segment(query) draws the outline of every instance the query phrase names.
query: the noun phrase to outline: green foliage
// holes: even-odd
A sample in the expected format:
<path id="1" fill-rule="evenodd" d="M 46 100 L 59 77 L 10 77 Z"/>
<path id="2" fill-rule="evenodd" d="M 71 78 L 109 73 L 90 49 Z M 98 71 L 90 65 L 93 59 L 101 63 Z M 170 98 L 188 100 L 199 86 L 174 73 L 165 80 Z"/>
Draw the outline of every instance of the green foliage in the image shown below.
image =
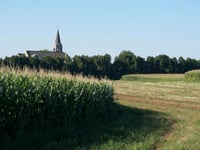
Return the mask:
<path id="1" fill-rule="evenodd" d="M 125 50 L 115 57 L 113 64 L 111 61 L 111 56 L 108 54 L 103 55 L 85 56 L 86 55 L 79 56 L 77 55 L 72 58 L 71 59 L 68 55 L 64 58 L 46 57 L 39 59 L 38 58 L 18 56 L 7 57 L 2 60 L 0 58 L 0 65 L 11 67 L 16 67 L 22 69 L 26 67 L 33 69 L 39 69 L 41 68 L 48 71 L 59 71 L 63 72 L 64 71 L 69 72 L 74 75 L 81 74 L 84 76 L 93 76 L 99 78 L 120 79 L 122 75 L 128 74 L 139 73 L 137 74 L 148 73 L 184 73 L 187 71 L 195 69 L 200 69 L 200 61 L 194 59 L 188 58 L 184 59 L 183 57 L 175 58 L 171 58 L 168 56 L 163 54 L 155 57 L 148 56 L 146 59 L 136 55 L 130 51 Z"/>
<path id="2" fill-rule="evenodd" d="M 119 56 L 116 57 L 114 61 L 113 68 L 114 72 L 113 73 L 113 78 L 115 79 L 119 79 L 122 75 L 131 73 L 135 73 L 135 70 L 134 65 L 136 61 L 136 56 L 130 51 L 124 51 L 126 50 L 122 51 L 119 55 Z"/>
<path id="3" fill-rule="evenodd" d="M 54 127 L 58 126 L 69 127 L 74 124 L 87 121 L 92 122 L 106 118 L 112 108 L 113 100 L 113 88 L 109 85 L 105 83 L 100 83 L 80 82 L 76 81 L 68 80 L 64 78 L 57 78 L 34 75 L 15 74 L 11 72 L 0 72 L 0 133 L 12 135 L 23 133 L 24 130 L 29 130 L 33 128 L 45 128 L 50 126 Z"/>
<path id="4" fill-rule="evenodd" d="M 191 70 L 193 71 L 189 71 L 185 73 L 185 79 L 188 81 L 196 82 L 200 82 L 200 70 Z"/>

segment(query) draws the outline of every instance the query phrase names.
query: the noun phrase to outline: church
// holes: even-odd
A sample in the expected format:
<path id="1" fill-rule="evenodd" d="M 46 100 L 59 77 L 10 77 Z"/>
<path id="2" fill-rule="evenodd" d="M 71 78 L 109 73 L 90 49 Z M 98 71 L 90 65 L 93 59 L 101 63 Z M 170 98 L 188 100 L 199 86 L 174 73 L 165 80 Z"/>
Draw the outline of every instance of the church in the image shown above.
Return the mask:
<path id="1" fill-rule="evenodd" d="M 46 57 L 53 57 L 58 58 L 56 57 L 62 58 L 66 57 L 66 55 L 63 51 L 63 48 L 60 38 L 59 30 L 57 30 L 56 38 L 55 41 L 53 51 L 41 51 L 27 50 L 24 55 L 27 57 L 32 57 L 40 59 Z"/>

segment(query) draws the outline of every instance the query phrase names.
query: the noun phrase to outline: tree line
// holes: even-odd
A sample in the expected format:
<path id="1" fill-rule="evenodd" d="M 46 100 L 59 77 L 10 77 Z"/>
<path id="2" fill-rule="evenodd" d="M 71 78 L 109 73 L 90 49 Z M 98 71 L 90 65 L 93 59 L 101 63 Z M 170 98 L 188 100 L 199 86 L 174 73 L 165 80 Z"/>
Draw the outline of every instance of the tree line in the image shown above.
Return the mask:
<path id="1" fill-rule="evenodd" d="M 171 58 L 166 55 L 159 55 L 155 57 L 149 56 L 146 59 L 139 56 L 136 56 L 133 52 L 129 51 L 122 51 L 118 56 L 117 55 L 112 63 L 110 54 L 103 55 L 87 56 L 82 55 L 81 57 L 77 55 L 73 57 L 66 56 L 65 58 L 61 58 L 45 57 L 41 59 L 30 57 L 15 56 L 9 57 L 5 57 L 4 59 L 0 59 L 0 66 L 14 67 L 21 68 L 28 67 L 32 69 L 40 69 L 60 71 L 65 71 L 69 72 L 74 75 L 81 74 L 84 76 L 93 76 L 99 78 L 106 77 L 110 79 L 120 79 L 121 76 L 125 74 L 130 74 L 141 73 L 145 74 L 150 73 L 184 73 L 187 71 L 195 69 L 200 69 L 200 60 L 189 58 L 184 59 L 183 57 L 175 58 Z"/>

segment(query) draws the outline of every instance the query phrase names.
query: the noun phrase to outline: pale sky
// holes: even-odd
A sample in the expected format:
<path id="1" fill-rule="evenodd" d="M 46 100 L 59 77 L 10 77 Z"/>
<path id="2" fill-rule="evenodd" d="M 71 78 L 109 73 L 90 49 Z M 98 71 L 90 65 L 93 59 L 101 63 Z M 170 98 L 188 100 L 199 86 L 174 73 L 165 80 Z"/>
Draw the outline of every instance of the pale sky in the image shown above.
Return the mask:
<path id="1" fill-rule="evenodd" d="M 177 57 L 182 56 L 185 58 L 189 57 L 197 59 L 200 59 L 200 0 L 0 0 L 0 57 L 11 56 L 28 50 L 53 49 L 53 43 L 55 39 L 57 29 L 59 28 L 61 40 L 65 52 L 72 57 L 75 55 L 98 55 L 110 54 L 113 58 L 119 54 L 122 50 L 131 50 L 134 54 L 145 58 L 148 56 L 156 56 L 160 54 L 165 54 L 171 57 Z"/>

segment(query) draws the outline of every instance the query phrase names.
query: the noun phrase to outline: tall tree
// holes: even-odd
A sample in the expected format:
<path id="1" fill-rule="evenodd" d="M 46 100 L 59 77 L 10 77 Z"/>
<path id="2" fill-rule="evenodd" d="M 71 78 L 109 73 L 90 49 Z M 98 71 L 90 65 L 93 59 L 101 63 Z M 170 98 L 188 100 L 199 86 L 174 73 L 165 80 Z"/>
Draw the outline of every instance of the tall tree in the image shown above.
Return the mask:
<path id="1" fill-rule="evenodd" d="M 178 66 L 179 70 L 179 73 L 184 73 L 186 71 L 185 66 L 185 59 L 183 57 L 179 57 L 178 60 L 178 64 L 179 68 Z"/>
<path id="2" fill-rule="evenodd" d="M 160 68 L 156 68 L 159 70 L 156 70 L 160 73 L 169 73 L 170 71 L 169 67 L 170 63 L 170 59 L 169 56 L 165 55 L 158 55 L 160 56 L 156 56 L 156 61 L 158 66 L 156 66 Z"/>
<path id="3" fill-rule="evenodd" d="M 145 59 L 139 56 L 138 55 L 134 64 L 135 71 L 138 73 L 146 73 L 147 72 L 146 67 L 146 63 Z"/>
<path id="4" fill-rule="evenodd" d="M 151 56 L 148 56 L 146 60 L 146 67 L 147 73 L 155 73 L 156 69 L 155 60 L 155 58 Z"/>
<path id="5" fill-rule="evenodd" d="M 115 58 L 114 63 L 114 71 L 116 75 L 116 78 L 120 78 L 123 74 L 126 74 L 135 73 L 136 71 L 134 67 L 134 65 L 136 61 L 136 56 L 130 51 L 122 51 L 119 55 L 119 56 Z"/>

